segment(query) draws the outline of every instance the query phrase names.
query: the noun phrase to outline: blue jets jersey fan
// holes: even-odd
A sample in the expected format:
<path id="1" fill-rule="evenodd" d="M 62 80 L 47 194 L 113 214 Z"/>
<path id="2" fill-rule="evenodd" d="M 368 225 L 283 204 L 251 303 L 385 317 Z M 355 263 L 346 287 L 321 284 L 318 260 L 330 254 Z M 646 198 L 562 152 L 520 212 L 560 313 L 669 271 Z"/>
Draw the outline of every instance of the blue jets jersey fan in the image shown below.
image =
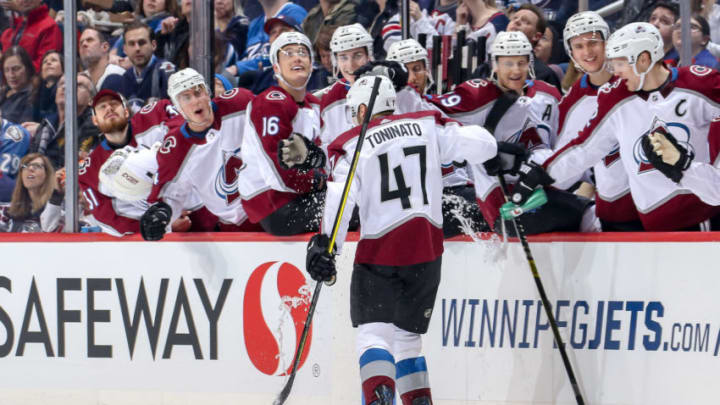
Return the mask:
<path id="1" fill-rule="evenodd" d="M 0 172 L 8 177 L 15 178 L 19 169 L 20 160 L 28 151 L 30 143 L 30 135 L 22 126 L 14 124 L 2 118 L 2 124 L 0 128 Z"/>

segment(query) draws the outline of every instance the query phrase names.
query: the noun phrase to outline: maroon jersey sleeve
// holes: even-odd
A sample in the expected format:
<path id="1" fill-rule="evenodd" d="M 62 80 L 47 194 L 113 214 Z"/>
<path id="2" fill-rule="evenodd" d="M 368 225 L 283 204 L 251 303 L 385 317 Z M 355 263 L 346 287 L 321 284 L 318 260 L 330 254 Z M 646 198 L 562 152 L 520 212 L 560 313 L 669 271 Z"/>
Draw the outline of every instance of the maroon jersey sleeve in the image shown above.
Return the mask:
<path id="1" fill-rule="evenodd" d="M 222 117 L 241 111 L 245 111 L 247 109 L 247 105 L 253 100 L 254 94 L 248 90 L 243 88 L 234 88 L 212 99 L 217 107 L 216 114 Z"/>
<path id="2" fill-rule="evenodd" d="M 174 119 L 181 118 L 180 115 L 169 100 L 165 99 L 161 99 L 145 106 L 138 112 L 134 114 L 131 120 L 133 135 L 137 136 L 142 134 L 154 127 L 164 122 L 166 123 Z"/>
<path id="3" fill-rule="evenodd" d="M 316 174 L 315 170 L 304 172 L 294 169 L 285 169 L 279 164 L 277 154 L 279 142 L 288 138 L 293 132 L 293 122 L 301 107 L 286 93 L 273 86 L 267 91 L 261 94 L 253 100 L 250 118 L 255 129 L 259 140 L 266 155 L 273 163 L 277 172 L 285 184 L 299 193 L 305 193 L 313 191 L 315 187 L 314 183 Z M 304 104 L 308 104 L 307 97 Z M 246 137 L 254 134 L 245 134 Z"/>
<path id="4" fill-rule="evenodd" d="M 182 133 L 182 126 L 171 131 L 165 136 L 162 147 L 158 151 L 156 157 L 158 164 L 158 170 L 156 180 L 147 200 L 151 204 L 158 202 L 161 198 L 161 194 L 165 185 L 173 180 L 179 173 L 179 171 L 191 148 L 192 144 Z"/>
<path id="5" fill-rule="evenodd" d="M 479 109 L 498 98 L 501 92 L 494 84 L 482 79 L 471 79 L 459 85 L 451 92 L 435 97 L 430 97 L 430 102 L 446 114 L 451 115 L 472 112 Z"/>

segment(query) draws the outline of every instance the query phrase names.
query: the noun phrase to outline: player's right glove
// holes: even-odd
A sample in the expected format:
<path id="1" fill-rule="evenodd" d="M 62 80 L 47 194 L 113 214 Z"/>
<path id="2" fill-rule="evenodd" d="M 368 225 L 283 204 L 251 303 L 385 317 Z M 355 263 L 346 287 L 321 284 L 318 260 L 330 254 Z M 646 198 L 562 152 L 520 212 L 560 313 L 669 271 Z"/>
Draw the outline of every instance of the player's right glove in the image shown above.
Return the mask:
<path id="1" fill-rule="evenodd" d="M 150 206 L 146 212 L 141 216 L 140 225 L 141 233 L 144 240 L 149 241 L 154 241 L 162 239 L 166 231 L 166 228 L 170 221 L 172 214 L 172 208 L 166 203 L 161 201 Z"/>
<path id="2" fill-rule="evenodd" d="M 294 133 L 285 140 L 281 140 L 278 146 L 278 162 L 284 169 L 295 168 L 305 171 L 315 168 L 315 169 L 324 167 L 325 163 L 325 155 L 321 148 L 316 145 L 310 140 L 299 134 Z"/>
<path id="3" fill-rule="evenodd" d="M 396 91 L 399 91 L 407 85 L 409 75 L 405 67 L 401 64 L 395 61 L 373 61 L 369 62 L 358 69 L 353 74 L 356 79 L 366 74 L 375 75 L 383 75 L 390 78 Z"/>
<path id="4" fill-rule="evenodd" d="M 497 155 L 482 164 L 489 176 L 494 176 L 508 174 L 513 175 L 517 175 L 519 169 L 522 163 L 526 162 L 529 156 L 529 152 L 527 150 L 522 144 L 511 142 L 505 142 L 501 141 L 497 142 L 498 150 Z"/>
<path id="5" fill-rule="evenodd" d="M 315 234 L 310 240 L 307 247 L 306 266 L 306 271 L 310 274 L 311 278 L 319 282 L 332 280 L 336 274 L 334 248 L 332 254 L 328 253 L 329 239 L 327 235 L 323 234 Z"/>
<path id="6" fill-rule="evenodd" d="M 683 173 L 690 165 L 694 157 L 694 153 L 678 143 L 675 137 L 662 126 L 659 126 L 646 136 L 642 136 L 641 145 L 645 155 L 650 163 L 664 175 L 673 181 L 677 183 L 682 179 Z"/>
<path id="7" fill-rule="evenodd" d="M 515 185 L 510 199 L 514 204 L 523 205 L 537 188 L 552 184 L 554 180 L 541 166 L 533 162 L 523 162 L 518 170 L 519 176 L 518 182 Z"/>

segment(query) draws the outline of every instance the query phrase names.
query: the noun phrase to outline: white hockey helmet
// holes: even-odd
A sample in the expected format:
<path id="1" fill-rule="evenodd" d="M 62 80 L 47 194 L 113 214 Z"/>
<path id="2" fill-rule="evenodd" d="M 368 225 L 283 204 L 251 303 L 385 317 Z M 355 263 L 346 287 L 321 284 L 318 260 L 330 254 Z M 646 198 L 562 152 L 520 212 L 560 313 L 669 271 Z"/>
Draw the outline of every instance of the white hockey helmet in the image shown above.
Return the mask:
<path id="1" fill-rule="evenodd" d="M 270 50 L 270 61 L 273 66 L 278 64 L 278 54 L 285 46 L 294 44 L 301 45 L 306 47 L 310 57 L 310 62 L 311 70 L 314 61 L 313 57 L 312 44 L 308 37 L 302 33 L 294 31 L 290 32 L 285 32 L 278 36 L 272 44 Z M 304 85 L 300 87 L 296 87 L 292 86 L 284 79 L 280 73 L 276 73 L 275 75 L 278 80 L 284 83 L 288 86 L 296 90 L 304 90 L 311 75 L 310 73 Z"/>
<path id="2" fill-rule="evenodd" d="M 333 68 L 333 75 L 337 76 L 338 70 L 336 53 L 348 50 L 362 47 L 366 48 L 369 60 L 373 60 L 373 39 L 364 27 L 359 22 L 354 24 L 338 27 L 334 32 L 330 41 L 331 57 Z"/>
<path id="3" fill-rule="evenodd" d="M 185 68 L 171 75 L 168 79 L 168 95 L 176 110 L 180 112 L 183 117 L 187 120 L 188 118 L 182 109 L 177 98 L 179 94 L 187 90 L 200 86 L 204 88 L 206 92 L 210 95 L 209 88 L 203 76 L 195 70 L 191 68 Z"/>
<path id="4" fill-rule="evenodd" d="M 402 64 L 406 64 L 417 61 L 424 61 L 426 70 L 430 72 L 430 66 L 426 49 L 422 47 L 420 43 L 414 39 L 410 38 L 411 39 L 402 40 L 395 42 L 389 48 L 386 59 L 390 61 L 395 61 Z M 432 74 L 428 73 L 426 77 L 428 82 L 425 87 L 425 92 L 434 82 L 432 76 Z"/>
<path id="5" fill-rule="evenodd" d="M 524 33 L 516 31 L 503 31 L 498 33 L 491 46 L 490 52 L 492 60 L 493 73 L 491 77 L 495 81 L 497 76 L 494 72 L 497 68 L 497 58 L 500 56 L 527 56 L 529 59 L 529 72 L 530 78 L 534 79 L 535 75 L 534 70 L 534 59 L 533 48 L 529 41 Z"/>
<path id="6" fill-rule="evenodd" d="M 393 112 L 396 107 L 396 93 L 391 80 L 387 77 L 383 75 L 364 75 L 356 80 L 346 95 L 346 101 L 353 121 L 356 125 L 360 125 L 357 119 L 358 109 L 360 105 L 368 106 L 370 101 L 373 86 L 376 78 L 381 80 L 371 114 L 371 116 L 384 112 Z"/>
<path id="7" fill-rule="evenodd" d="M 593 11 L 585 11 L 573 15 L 568 20 L 563 31 L 563 44 L 568 55 L 578 69 L 583 70 L 573 57 L 571 51 L 570 40 L 575 37 L 587 33 L 601 33 L 603 41 L 607 41 L 609 37 L 609 26 L 599 14 Z"/>
<path id="8" fill-rule="evenodd" d="M 132 202 L 142 200 L 148 197 L 153 186 L 153 180 L 158 168 L 156 154 L 162 143 L 157 141 L 150 149 L 144 148 L 136 148 L 129 146 L 115 151 L 100 168 L 99 180 L 103 187 L 111 196 L 121 200 Z"/>
<path id="9" fill-rule="evenodd" d="M 614 32 L 607 41 L 606 46 L 606 59 L 621 58 L 626 58 L 628 62 L 632 67 L 635 74 L 640 77 L 639 87 L 635 91 L 642 89 L 646 75 L 657 62 L 661 61 L 664 55 L 664 44 L 661 35 L 655 26 L 649 23 L 641 22 L 637 22 L 628 24 Z M 645 72 L 639 73 L 636 66 L 639 56 L 644 52 L 648 52 L 651 59 L 651 64 Z"/>

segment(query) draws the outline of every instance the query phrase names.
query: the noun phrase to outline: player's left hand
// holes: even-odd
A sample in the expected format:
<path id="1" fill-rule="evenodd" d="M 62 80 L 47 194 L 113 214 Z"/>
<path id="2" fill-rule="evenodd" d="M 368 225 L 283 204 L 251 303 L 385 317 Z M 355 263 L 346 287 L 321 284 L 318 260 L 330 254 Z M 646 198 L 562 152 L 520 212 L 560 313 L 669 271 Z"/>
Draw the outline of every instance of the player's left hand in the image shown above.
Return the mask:
<path id="1" fill-rule="evenodd" d="M 332 253 L 328 253 L 329 240 L 328 236 L 324 234 L 315 234 L 310 240 L 307 247 L 306 266 L 306 271 L 310 274 L 311 278 L 319 282 L 332 280 L 336 274 L 334 248 Z"/>
<path id="2" fill-rule="evenodd" d="M 644 153 L 649 162 L 664 175 L 673 181 L 677 183 L 681 180 L 683 173 L 690 165 L 695 155 L 683 146 L 679 144 L 674 136 L 661 127 L 641 139 L 641 144 Z"/>
<path id="3" fill-rule="evenodd" d="M 407 85 L 409 76 L 405 66 L 395 61 L 386 61 L 373 61 L 369 62 L 355 71 L 353 73 L 356 79 L 366 74 L 375 75 L 383 75 L 390 78 L 396 91 L 399 91 Z"/>

